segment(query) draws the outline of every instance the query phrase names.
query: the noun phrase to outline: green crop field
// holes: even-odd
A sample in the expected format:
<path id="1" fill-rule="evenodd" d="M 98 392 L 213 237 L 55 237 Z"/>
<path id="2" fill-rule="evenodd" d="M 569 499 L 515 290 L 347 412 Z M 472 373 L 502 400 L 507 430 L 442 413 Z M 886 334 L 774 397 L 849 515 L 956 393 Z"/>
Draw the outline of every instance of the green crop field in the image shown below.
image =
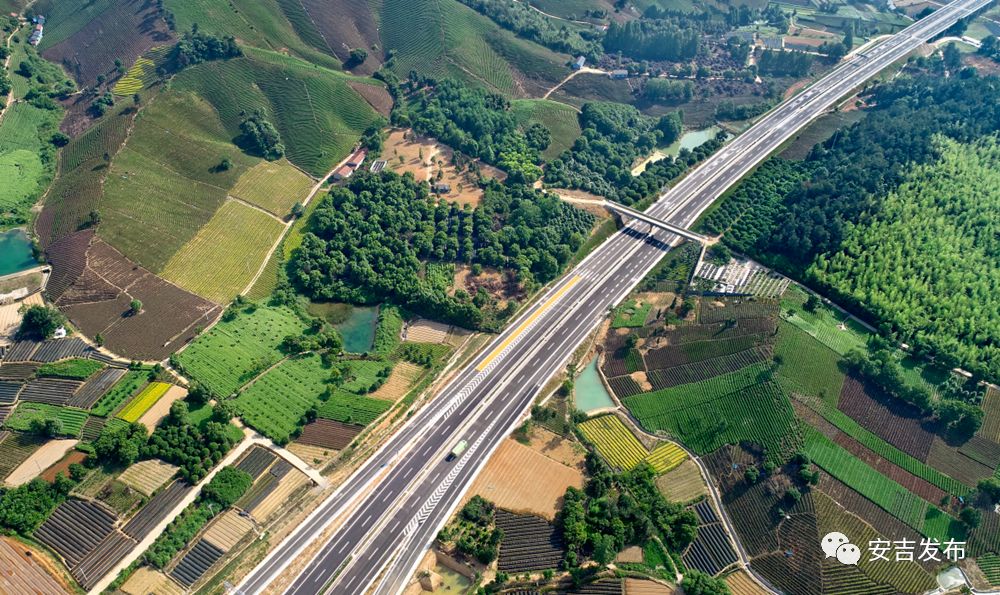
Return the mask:
<path id="1" fill-rule="evenodd" d="M 878 583 L 890 585 L 901 593 L 918 593 L 928 591 L 936 585 L 934 577 L 913 561 L 879 560 L 872 561 L 870 555 L 863 555 L 858 564 L 858 568 L 872 580 Z M 871 541 L 878 539 L 892 539 L 879 533 L 869 525 L 837 504 L 832 498 L 821 492 L 813 492 L 818 524 L 818 534 L 823 535 L 835 531 L 849 535 L 853 543 L 866 545 Z M 847 584 L 834 584 L 830 592 L 837 593 L 852 593 Z"/>
<path id="2" fill-rule="evenodd" d="M 842 355 L 853 349 L 865 349 L 871 332 L 845 314 L 821 304 L 817 308 L 815 312 L 809 312 L 804 307 L 807 295 L 801 290 L 793 286 L 786 293 L 781 303 L 784 319 L 814 337 L 829 348 Z"/>
<path id="3" fill-rule="evenodd" d="M 625 470 L 631 469 L 644 460 L 649 454 L 645 448 L 617 416 L 613 415 L 605 415 L 582 422 L 577 425 L 580 431 L 595 447 L 598 453 L 612 465 Z"/>
<path id="4" fill-rule="evenodd" d="M 991 553 L 977 557 L 977 564 L 991 585 L 995 586 L 1000 585 L 1000 556 Z"/>
<path id="5" fill-rule="evenodd" d="M 699 454 L 707 454 L 726 444 L 737 444 L 744 441 L 756 443 L 764 447 L 770 456 L 779 458 L 789 450 L 794 440 L 794 415 L 787 397 L 777 384 L 768 380 L 762 367 L 752 366 L 743 370 L 708 380 L 626 398 L 625 404 L 648 432 L 664 431 L 675 437 Z"/>
<path id="6" fill-rule="evenodd" d="M 231 135 L 225 131 L 210 105 L 193 94 L 167 92 L 158 96 L 141 113 L 125 147 L 114 159 L 106 181 L 100 208 L 102 219 L 100 230 L 102 236 L 126 255 L 154 271 L 160 272 L 173 255 L 195 236 L 199 229 L 210 220 L 225 199 L 228 191 L 242 173 L 259 160 L 244 154 L 230 143 Z M 229 170 L 219 171 L 216 167 L 225 156 L 233 162 Z"/>
<path id="7" fill-rule="evenodd" d="M 36 370 L 36 375 L 42 376 L 83 380 L 88 378 L 96 372 L 104 367 L 102 363 L 89 359 L 70 359 L 58 362 L 44 364 Z"/>
<path id="8" fill-rule="evenodd" d="M 778 338 L 774 347 L 775 357 L 780 362 L 776 375 L 780 383 L 789 391 L 819 398 L 831 405 L 836 405 L 845 377 L 839 366 L 840 356 L 835 352 L 798 327 L 783 321 L 779 325 Z"/>
<path id="9" fill-rule="evenodd" d="M 849 416 L 832 406 L 823 405 L 817 407 L 817 411 L 828 421 L 834 424 L 837 428 L 886 460 L 956 496 L 965 496 L 972 490 L 968 486 L 928 466 L 919 460 L 889 444 L 859 424 Z"/>
<path id="10" fill-rule="evenodd" d="M 164 5 L 174 13 L 179 31 L 189 30 L 192 24 L 197 23 L 202 30 L 233 35 L 244 43 L 267 49 L 288 51 L 301 58 L 329 68 L 340 69 L 341 61 L 330 54 L 330 49 L 320 35 L 307 33 L 299 24 L 302 20 L 297 18 L 294 26 L 282 9 L 282 4 L 291 5 L 280 0 L 229 0 L 225 2 L 214 0 L 165 0 Z"/>
<path id="11" fill-rule="evenodd" d="M 116 411 L 118 407 L 148 383 L 149 372 L 142 370 L 130 370 L 107 392 L 97 401 L 91 411 L 93 415 L 104 417 L 108 416 Z"/>
<path id="12" fill-rule="evenodd" d="M 116 0 L 93 0 L 86 2 L 62 2 L 49 0 L 37 3 L 34 8 L 40 14 L 45 14 L 47 18 L 42 41 L 39 46 L 39 50 L 43 51 L 67 39 L 116 4 Z"/>
<path id="13" fill-rule="evenodd" d="M 382 4 L 381 35 L 385 48 L 397 52 L 394 69 L 397 74 L 405 77 L 410 70 L 434 77 L 454 77 L 505 95 L 525 96 L 516 81 L 521 74 L 539 86 L 536 91 L 552 86 L 569 72 L 565 65 L 571 56 L 558 54 L 520 38 L 496 25 L 492 20 L 453 0 L 385 0 Z"/>
<path id="14" fill-rule="evenodd" d="M 187 376 L 205 386 L 219 397 L 230 395 L 261 372 L 281 359 L 283 355 L 277 348 L 284 337 L 291 334 L 300 334 L 305 328 L 304 323 L 290 309 L 277 307 L 257 307 L 242 311 L 233 320 L 220 322 L 189 345 L 187 349 L 176 355 L 176 359 Z"/>
<path id="15" fill-rule="evenodd" d="M 21 402 L 4 423 L 6 428 L 22 431 L 31 431 L 32 421 L 44 421 L 50 419 L 57 419 L 62 425 L 61 435 L 76 437 L 79 436 L 89 416 L 86 411 L 78 409 L 41 403 L 27 402 Z"/>
<path id="16" fill-rule="evenodd" d="M 645 303 L 640 305 L 634 300 L 630 300 L 617 307 L 615 311 L 612 323 L 612 328 L 633 328 L 643 326 L 648 315 L 652 307 L 652 303 Z"/>
<path id="17" fill-rule="evenodd" d="M 327 387 L 330 369 L 322 365 L 320 356 L 313 354 L 287 360 L 257 379 L 254 383 L 239 393 L 235 401 L 238 411 L 245 422 L 264 435 L 281 444 L 287 443 L 294 431 L 298 428 L 305 413 L 320 402 L 320 397 Z"/>
<path id="18" fill-rule="evenodd" d="M 261 162 L 242 175 L 230 191 L 230 195 L 260 207 L 280 217 L 286 216 L 295 204 L 303 202 L 316 182 L 283 159 L 276 162 Z"/>
<path id="19" fill-rule="evenodd" d="M 347 380 L 340 386 L 344 390 L 358 394 L 364 394 L 370 392 L 370 388 L 378 382 L 380 371 L 383 378 L 388 377 L 388 374 L 392 367 L 391 363 L 367 360 L 350 360 L 346 363 L 349 368 L 349 372 L 347 372 Z"/>
<path id="20" fill-rule="evenodd" d="M 928 509 L 927 503 L 897 483 L 881 474 L 817 431 L 807 427 L 804 431 L 805 437 L 805 451 L 816 464 L 835 477 L 914 529 L 923 532 L 925 515 Z"/>
<path id="21" fill-rule="evenodd" d="M 265 212 L 233 200 L 227 200 L 203 228 L 168 261 L 162 272 L 163 277 L 196 294 L 219 303 L 226 303 L 242 292 L 253 279 L 285 228 L 284 224 Z"/>
<path id="22" fill-rule="evenodd" d="M 330 169 L 351 151 L 363 132 L 378 117 L 373 108 L 349 86 L 348 82 L 373 84 L 372 80 L 347 75 L 311 65 L 287 56 L 245 47 L 246 55 L 241 58 L 202 64 L 181 72 L 173 82 L 174 89 L 191 91 L 206 99 L 217 111 L 231 138 L 238 135 L 242 114 L 261 110 L 278 129 L 289 161 L 316 177 L 326 175 Z"/>
<path id="23" fill-rule="evenodd" d="M 552 137 L 551 145 L 543 151 L 542 156 L 544 160 L 551 160 L 572 146 L 581 133 L 577 111 L 571 106 L 554 101 L 537 99 L 525 99 L 512 102 L 512 110 L 521 126 L 526 127 L 534 123 L 540 123 L 548 129 Z"/>
<path id="24" fill-rule="evenodd" d="M 359 425 L 366 425 L 372 422 L 393 405 L 390 401 L 361 396 L 341 390 L 333 390 L 328 400 L 321 404 L 318 411 L 319 417 Z"/>

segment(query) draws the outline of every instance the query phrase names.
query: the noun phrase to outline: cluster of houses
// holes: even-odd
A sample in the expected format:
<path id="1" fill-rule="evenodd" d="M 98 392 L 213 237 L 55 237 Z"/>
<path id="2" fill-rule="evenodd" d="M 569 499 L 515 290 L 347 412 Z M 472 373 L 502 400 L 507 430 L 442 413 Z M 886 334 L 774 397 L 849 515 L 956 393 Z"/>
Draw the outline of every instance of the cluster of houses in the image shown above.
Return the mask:
<path id="1" fill-rule="evenodd" d="M 28 39 L 29 44 L 36 46 L 41 42 L 43 35 L 43 30 L 45 22 L 45 16 L 36 16 L 32 18 L 32 23 L 34 24 L 34 28 Z"/>
<path id="2" fill-rule="evenodd" d="M 350 155 L 344 165 L 336 169 L 332 177 L 334 181 L 339 181 L 344 180 L 350 177 L 359 169 L 366 159 L 367 153 L 366 149 L 359 149 Z"/>

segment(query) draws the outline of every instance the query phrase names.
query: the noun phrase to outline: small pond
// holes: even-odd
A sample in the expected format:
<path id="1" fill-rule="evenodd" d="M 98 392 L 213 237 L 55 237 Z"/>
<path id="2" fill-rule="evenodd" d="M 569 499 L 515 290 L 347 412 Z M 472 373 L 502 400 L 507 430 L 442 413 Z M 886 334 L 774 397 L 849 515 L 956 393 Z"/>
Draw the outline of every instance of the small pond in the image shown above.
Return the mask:
<path id="1" fill-rule="evenodd" d="M 26 233 L 21 229 L 13 229 L 0 233 L 0 276 L 14 273 L 32 268 L 39 264 L 34 258 L 32 250 L 32 244 Z"/>
<path id="2" fill-rule="evenodd" d="M 601 380 L 597 367 L 598 358 L 594 357 L 577 378 L 574 385 L 576 404 L 577 409 L 587 412 L 614 406 L 614 402 Z"/>
<path id="3" fill-rule="evenodd" d="M 373 345 L 377 320 L 378 307 L 353 307 L 344 321 L 335 326 L 342 336 L 344 343 L 344 350 L 351 353 L 363 353 L 369 351 Z"/>
<path id="4" fill-rule="evenodd" d="M 632 174 L 636 176 L 642 173 L 649 164 L 660 160 L 668 156 L 676 157 L 682 149 L 692 150 L 704 143 L 714 138 L 721 129 L 717 126 L 713 126 L 708 128 L 686 132 L 679 139 L 669 146 L 657 148 L 655 151 L 632 170 Z"/>

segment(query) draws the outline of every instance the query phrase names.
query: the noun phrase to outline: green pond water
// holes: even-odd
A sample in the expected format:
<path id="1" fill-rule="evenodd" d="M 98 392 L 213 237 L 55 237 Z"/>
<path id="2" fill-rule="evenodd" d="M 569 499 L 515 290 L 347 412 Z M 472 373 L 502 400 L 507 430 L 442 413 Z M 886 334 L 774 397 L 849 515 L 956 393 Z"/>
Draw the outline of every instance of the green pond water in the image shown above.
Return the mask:
<path id="1" fill-rule="evenodd" d="M 577 409 L 587 412 L 603 408 L 614 406 L 614 402 L 602 382 L 597 369 L 597 356 L 591 361 L 576 379 L 574 386 Z"/>
<path id="2" fill-rule="evenodd" d="M 18 228 L 4 232 L 0 232 L 0 275 L 5 275 L 29 269 L 40 264 L 33 258 L 32 245 L 26 233 Z"/>
<path id="3" fill-rule="evenodd" d="M 345 320 L 335 326 L 342 336 L 344 343 L 344 350 L 351 353 L 363 353 L 368 351 L 372 348 L 377 320 L 377 307 L 353 307 Z"/>
<path id="4" fill-rule="evenodd" d="M 436 593 L 449 593 L 457 595 L 466 593 L 470 591 L 471 583 L 466 577 L 450 569 L 443 566 L 436 566 L 434 571 L 441 576 L 441 583 Z"/>
<path id="5" fill-rule="evenodd" d="M 657 148 L 653 153 L 632 170 L 632 175 L 639 175 L 649 164 L 660 160 L 668 156 L 675 157 L 679 154 L 682 149 L 692 150 L 704 143 L 714 138 L 721 129 L 717 126 L 713 126 L 708 128 L 686 132 L 679 139 L 669 146 Z"/>

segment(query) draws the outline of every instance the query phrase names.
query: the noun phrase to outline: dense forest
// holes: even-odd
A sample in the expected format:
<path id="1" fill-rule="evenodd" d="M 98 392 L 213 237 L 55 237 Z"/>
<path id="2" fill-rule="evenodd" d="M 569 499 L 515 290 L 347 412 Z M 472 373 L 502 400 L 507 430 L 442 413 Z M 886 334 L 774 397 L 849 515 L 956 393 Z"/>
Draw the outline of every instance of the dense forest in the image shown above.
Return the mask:
<path id="1" fill-rule="evenodd" d="M 426 262 L 459 262 L 514 270 L 520 282 L 528 286 L 553 279 L 585 240 L 593 224 L 593 216 L 544 193 L 522 185 L 505 186 L 493 180 L 485 188 L 482 203 L 474 209 L 436 202 L 425 183 L 416 181 L 410 176 L 386 172 L 353 176 L 346 186 L 333 189 L 312 215 L 308 233 L 290 264 L 291 280 L 311 298 L 362 303 L 390 300 L 428 317 L 472 328 L 495 328 L 510 311 L 493 312 L 492 298 L 484 293 L 472 297 L 459 290 L 453 296 L 424 276 Z"/>
<path id="2" fill-rule="evenodd" d="M 761 74 L 777 76 L 789 76 L 800 77 L 807 74 L 813 62 L 813 56 L 803 52 L 795 51 L 782 51 L 764 50 L 761 55 L 758 62 L 758 69 Z"/>
<path id="3" fill-rule="evenodd" d="M 411 126 L 418 132 L 435 138 L 468 156 L 481 159 L 506 171 L 516 183 L 536 180 L 541 174 L 539 153 L 547 147 L 547 142 L 536 142 L 540 137 L 520 128 L 511 110 L 510 101 L 502 96 L 482 89 L 469 87 L 452 79 L 437 81 L 411 73 L 404 87 L 411 95 L 405 114 L 394 111 L 394 124 Z"/>
<path id="4" fill-rule="evenodd" d="M 1000 131 L 1000 85 L 995 77 L 980 77 L 965 69 L 960 76 L 916 75 L 877 86 L 864 98 L 871 106 L 865 119 L 815 147 L 804 161 L 770 160 L 739 186 L 703 224 L 709 231 L 726 234 L 725 241 L 732 247 L 814 283 L 883 326 L 883 330 L 944 360 L 996 379 L 1000 378 L 997 348 L 1000 337 L 1000 314 L 985 305 L 996 292 L 998 259 L 994 227 L 1000 218 L 989 182 L 994 168 L 992 141 L 961 147 Z"/>
<path id="5" fill-rule="evenodd" d="M 644 115 L 632 106 L 613 103 L 594 102 L 584 105 L 579 120 L 583 133 L 570 148 L 546 166 L 544 181 L 548 186 L 579 189 L 630 205 L 654 195 L 668 182 L 682 174 L 687 168 L 713 152 L 722 144 L 725 135 L 703 144 L 692 152 L 685 152 L 676 159 L 666 158 L 649 165 L 640 176 L 633 176 L 631 170 L 638 159 L 647 155 L 657 146 L 670 144 L 681 135 L 680 115 L 673 113 L 656 119 Z"/>
<path id="6" fill-rule="evenodd" d="M 674 17 L 661 19 L 641 19 L 620 23 L 612 21 L 603 40 L 604 47 L 607 52 L 620 52 L 624 55 L 639 60 L 659 60 L 672 61 L 689 60 L 697 56 L 701 43 L 703 32 L 697 21 L 684 17 Z"/>

